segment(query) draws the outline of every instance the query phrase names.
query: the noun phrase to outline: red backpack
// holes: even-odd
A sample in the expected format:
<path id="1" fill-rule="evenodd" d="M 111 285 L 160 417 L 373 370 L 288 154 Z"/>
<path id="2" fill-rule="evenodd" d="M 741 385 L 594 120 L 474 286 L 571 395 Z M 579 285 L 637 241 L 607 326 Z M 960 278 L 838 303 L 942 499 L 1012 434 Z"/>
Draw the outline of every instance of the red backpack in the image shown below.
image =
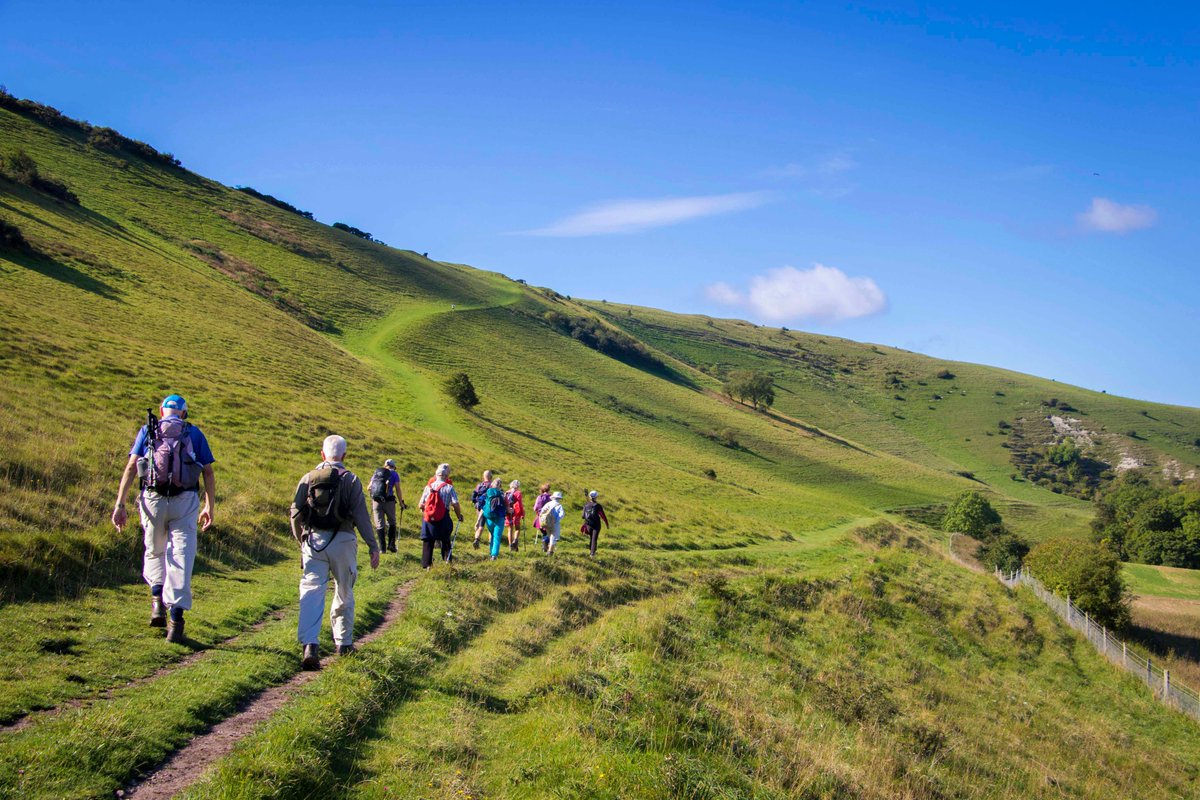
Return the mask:
<path id="1" fill-rule="evenodd" d="M 446 504 L 440 493 L 441 486 L 453 484 L 449 481 L 441 481 L 436 478 L 431 478 L 428 484 L 429 491 L 423 509 L 423 520 L 431 522 L 437 522 L 445 518 L 448 512 Z"/>

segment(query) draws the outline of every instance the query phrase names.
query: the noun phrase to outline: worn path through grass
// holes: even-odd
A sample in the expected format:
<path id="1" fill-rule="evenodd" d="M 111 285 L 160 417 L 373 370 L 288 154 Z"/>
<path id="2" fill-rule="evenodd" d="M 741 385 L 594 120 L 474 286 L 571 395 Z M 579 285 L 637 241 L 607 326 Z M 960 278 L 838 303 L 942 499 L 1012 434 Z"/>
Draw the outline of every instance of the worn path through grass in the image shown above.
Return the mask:
<path id="1" fill-rule="evenodd" d="M 462 436 L 465 431 L 446 414 L 442 389 L 432 377 L 417 369 L 398 356 L 391 345 L 404 330 L 439 315 L 447 315 L 511 304 L 521 298 L 520 290 L 511 284 L 495 280 L 498 302 L 490 304 L 459 304 L 452 311 L 445 302 L 424 302 L 399 306 L 374 326 L 352 333 L 344 339 L 349 350 L 382 370 L 391 380 L 385 390 L 384 405 L 416 427 L 432 429 L 448 437 Z M 397 401 L 397 393 L 403 393 L 406 402 Z M 451 315 L 446 324 L 454 324 Z"/>

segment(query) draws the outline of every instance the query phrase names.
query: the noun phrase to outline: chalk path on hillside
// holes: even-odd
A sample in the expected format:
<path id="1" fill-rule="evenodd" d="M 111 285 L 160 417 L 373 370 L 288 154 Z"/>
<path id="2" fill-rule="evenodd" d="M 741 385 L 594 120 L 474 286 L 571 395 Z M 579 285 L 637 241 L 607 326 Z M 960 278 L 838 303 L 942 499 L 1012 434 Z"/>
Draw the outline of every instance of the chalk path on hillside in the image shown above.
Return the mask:
<path id="1" fill-rule="evenodd" d="M 237 744 L 288 702 L 306 685 L 321 674 L 314 672 L 297 672 L 288 682 L 267 689 L 251 699 L 234 715 L 218 723 L 177 751 L 147 776 L 127 787 L 123 797 L 141 800 L 168 800 L 183 792 L 202 777 L 216 761 L 230 753 Z M 406 610 L 408 596 L 416 581 L 409 580 L 398 587 L 381 620 L 371 631 L 358 638 L 356 646 L 366 646 L 384 633 Z"/>
<path id="2" fill-rule="evenodd" d="M 462 435 L 462 431 L 450 424 L 438 402 L 441 392 L 429 376 L 399 358 L 390 351 L 387 345 L 406 328 L 431 318 L 443 315 L 490 309 L 514 304 L 522 297 L 519 289 L 506 285 L 501 285 L 496 287 L 500 301 L 493 303 L 455 305 L 453 311 L 443 303 L 425 303 L 415 306 L 403 306 L 384 317 L 378 325 L 347 337 L 346 342 L 347 349 L 361 358 L 373 362 L 400 381 L 412 401 L 410 421 L 448 435 Z"/>

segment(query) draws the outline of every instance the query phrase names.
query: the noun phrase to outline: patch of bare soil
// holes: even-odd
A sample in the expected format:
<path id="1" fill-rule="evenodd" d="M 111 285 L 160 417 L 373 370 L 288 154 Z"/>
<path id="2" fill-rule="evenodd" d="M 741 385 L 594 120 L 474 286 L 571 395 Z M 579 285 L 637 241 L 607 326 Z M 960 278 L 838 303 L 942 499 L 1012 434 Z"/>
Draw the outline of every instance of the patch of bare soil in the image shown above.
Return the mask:
<path id="1" fill-rule="evenodd" d="M 196 737 L 141 781 L 130 786 L 123 797 L 135 797 L 139 800 L 164 800 L 175 797 L 201 778 L 213 763 L 229 753 L 240 740 L 252 732 L 290 700 L 309 682 L 318 676 L 319 672 L 298 672 L 288 682 L 265 690 L 247 701 L 238 712 Z M 377 626 L 357 640 L 356 646 L 364 646 L 380 636 L 399 618 L 406 608 L 408 595 L 414 582 L 408 581 L 400 586 Z"/>

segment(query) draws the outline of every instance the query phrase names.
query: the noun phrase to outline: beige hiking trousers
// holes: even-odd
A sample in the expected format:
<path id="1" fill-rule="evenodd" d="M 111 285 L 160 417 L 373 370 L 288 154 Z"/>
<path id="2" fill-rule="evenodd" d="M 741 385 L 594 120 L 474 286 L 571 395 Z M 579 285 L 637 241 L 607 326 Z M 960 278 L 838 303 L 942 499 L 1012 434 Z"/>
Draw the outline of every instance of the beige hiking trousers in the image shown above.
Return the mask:
<path id="1" fill-rule="evenodd" d="M 331 577 L 336 587 L 329 614 L 334 644 L 348 645 L 353 643 L 354 599 L 353 592 L 357 574 L 357 538 L 352 531 L 343 531 L 332 538 L 330 532 L 314 532 L 301 547 L 303 572 L 299 585 L 300 607 L 299 612 L 298 639 L 301 645 L 318 643 L 328 583 Z"/>
<path id="2" fill-rule="evenodd" d="M 197 520 L 200 507 L 199 491 L 190 491 L 169 497 L 146 490 L 139 497 L 139 511 L 144 534 L 144 555 L 143 578 L 150 586 L 163 585 L 163 603 L 169 607 L 192 609 L 191 579 L 197 546 Z"/>

